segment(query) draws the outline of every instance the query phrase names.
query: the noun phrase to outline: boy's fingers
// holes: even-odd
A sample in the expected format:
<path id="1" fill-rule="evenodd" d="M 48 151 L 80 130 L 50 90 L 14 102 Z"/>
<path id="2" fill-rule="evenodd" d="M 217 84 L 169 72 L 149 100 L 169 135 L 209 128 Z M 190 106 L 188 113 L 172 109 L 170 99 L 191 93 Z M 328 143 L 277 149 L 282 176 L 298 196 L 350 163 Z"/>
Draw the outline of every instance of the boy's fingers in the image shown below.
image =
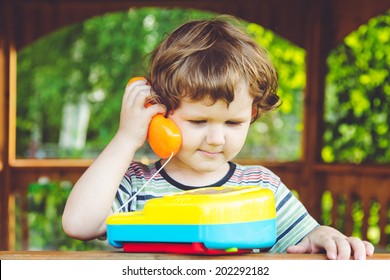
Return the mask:
<path id="1" fill-rule="evenodd" d="M 150 95 L 150 86 L 146 85 L 137 85 L 131 89 L 126 89 L 124 98 L 123 99 L 123 104 L 133 104 L 137 103 L 138 107 L 139 106 L 144 105 L 147 99 Z M 138 104 L 138 103 L 140 103 L 142 104 Z"/>
<path id="2" fill-rule="evenodd" d="M 290 254 L 303 254 L 307 253 L 307 248 L 306 248 L 303 246 L 298 244 L 298 245 L 291 246 L 287 248 L 286 252 Z"/>
<path id="3" fill-rule="evenodd" d="M 352 246 L 348 238 L 337 238 L 334 240 L 337 247 L 337 252 L 336 250 L 338 260 L 349 260 L 351 256 L 352 248 Z"/>
<path id="4" fill-rule="evenodd" d="M 349 246 L 353 252 L 353 258 L 356 260 L 361 260 L 366 259 L 366 248 L 364 244 L 359 238 L 355 237 L 349 237 L 345 240 L 347 241 Z"/>
<path id="5" fill-rule="evenodd" d="M 147 83 L 146 79 L 137 79 L 135 80 L 131 79 L 128 83 L 126 87 L 126 89 L 130 90 L 130 91 L 135 87 L 138 85 L 146 85 Z"/>
<path id="6" fill-rule="evenodd" d="M 151 110 L 152 110 L 153 114 L 154 115 L 159 114 L 163 114 L 163 116 L 166 112 L 166 107 L 162 104 L 154 104 L 147 107 L 147 108 Z"/>
<path id="7" fill-rule="evenodd" d="M 308 238 L 304 238 L 301 242 L 293 246 L 291 246 L 287 248 L 286 252 L 292 254 L 298 254 L 311 253 L 312 251 L 309 240 Z"/>
<path id="8" fill-rule="evenodd" d="M 371 243 L 367 241 L 363 241 L 364 245 L 366 249 L 366 255 L 368 256 L 372 256 L 374 254 L 375 248 L 372 243 Z"/>
<path id="9" fill-rule="evenodd" d="M 124 103 L 128 102 L 129 99 L 133 99 L 131 97 L 135 98 L 136 92 L 133 91 L 137 91 L 138 92 L 146 88 L 148 88 L 150 92 L 150 86 L 147 85 L 146 80 L 137 80 L 133 82 L 127 84 L 124 95 L 123 100 Z"/>
<path id="10" fill-rule="evenodd" d="M 328 238 L 324 243 L 323 249 L 326 251 L 327 258 L 331 260 L 335 260 L 337 259 L 338 251 L 338 246 L 336 242 L 333 238 Z"/>

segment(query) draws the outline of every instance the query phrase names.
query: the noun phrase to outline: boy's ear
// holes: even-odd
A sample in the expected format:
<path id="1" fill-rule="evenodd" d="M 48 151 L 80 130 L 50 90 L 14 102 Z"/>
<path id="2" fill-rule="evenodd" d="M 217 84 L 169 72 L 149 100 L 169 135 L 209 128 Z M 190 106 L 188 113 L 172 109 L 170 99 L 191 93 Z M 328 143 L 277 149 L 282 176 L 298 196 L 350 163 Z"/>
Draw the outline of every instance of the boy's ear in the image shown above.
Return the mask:
<path id="1" fill-rule="evenodd" d="M 252 112 L 251 116 L 252 122 L 253 120 L 258 114 L 258 110 L 257 106 L 253 105 L 252 106 Z"/>

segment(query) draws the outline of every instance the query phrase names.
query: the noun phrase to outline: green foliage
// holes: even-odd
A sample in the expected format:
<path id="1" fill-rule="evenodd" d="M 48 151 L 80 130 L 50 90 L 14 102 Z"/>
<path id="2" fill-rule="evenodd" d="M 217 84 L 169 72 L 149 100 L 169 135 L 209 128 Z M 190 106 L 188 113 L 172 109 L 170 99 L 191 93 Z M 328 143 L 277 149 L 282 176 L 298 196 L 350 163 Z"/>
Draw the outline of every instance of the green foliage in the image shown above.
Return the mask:
<path id="1" fill-rule="evenodd" d="M 148 68 L 148 55 L 166 34 L 187 20 L 211 17 L 215 14 L 195 10 L 143 8 L 96 17 L 62 29 L 38 40 L 18 53 L 17 144 L 17 157 L 28 157 L 31 150 L 44 150 L 45 154 L 37 153 L 33 156 L 71 158 L 95 157 L 106 146 L 117 130 L 122 96 L 126 83 L 130 77 L 144 75 Z M 248 24 L 247 29 L 257 42 L 270 50 L 270 56 L 278 68 L 280 79 L 280 94 L 283 100 L 283 105 L 279 110 L 262 118 L 254 123 L 241 157 L 286 160 L 294 160 L 300 157 L 300 141 L 302 126 L 302 94 L 305 83 L 304 64 L 304 51 L 279 38 L 272 33 L 255 24 Z M 101 241 L 84 242 L 68 238 L 62 230 L 61 218 L 65 202 L 72 186 L 65 182 L 40 182 L 30 184 L 28 198 L 29 250 L 80 250 L 105 248 Z M 78 103 L 86 95 L 91 112 L 90 121 L 88 127 L 86 148 L 80 150 L 60 150 L 58 146 L 64 103 Z M 152 157 L 149 147 L 145 145 L 139 152 L 140 156 Z"/>
<path id="2" fill-rule="evenodd" d="M 331 192 L 326 191 L 322 194 L 321 211 L 322 214 L 321 219 L 323 225 L 333 226 L 341 232 L 345 232 L 345 226 L 347 215 L 350 215 L 352 219 L 352 235 L 361 238 L 363 234 L 362 230 L 363 224 L 363 220 L 367 219 L 368 226 L 367 233 L 367 239 L 375 245 L 379 244 L 381 238 L 380 228 L 378 224 L 379 220 L 379 212 L 381 205 L 376 201 L 372 201 L 369 206 L 369 212 L 367 217 L 364 216 L 363 203 L 359 198 L 353 195 L 349 198 L 344 194 L 333 198 Z M 352 200 L 352 209 L 351 213 L 347 213 L 347 200 Z M 337 218 L 336 222 L 332 220 L 332 212 L 333 207 L 337 207 L 336 212 Z M 390 225 L 386 225 L 387 228 Z"/>
<path id="3" fill-rule="evenodd" d="M 247 25 L 247 32 L 253 37 L 256 42 L 267 50 L 271 59 L 277 68 L 279 81 L 278 95 L 281 97 L 283 104 L 275 111 L 267 114 L 263 116 L 253 124 L 248 136 L 246 144 L 239 156 L 243 158 L 252 158 L 281 161 L 290 161 L 299 160 L 301 155 L 301 140 L 303 125 L 303 103 L 304 89 L 306 84 L 305 63 L 305 54 L 304 50 L 279 37 L 272 32 L 266 30 L 259 25 L 251 23 Z"/>
<path id="4" fill-rule="evenodd" d="M 18 57 L 17 157 L 28 157 L 31 150 L 36 149 L 46 151 L 33 156 L 75 158 L 94 157 L 105 147 L 117 130 L 122 96 L 126 83 L 130 77 L 146 74 L 148 67 L 148 54 L 162 40 L 164 36 L 182 23 L 190 19 L 209 18 L 215 15 L 207 12 L 185 9 L 142 8 L 109 14 L 87 20 L 81 23 L 67 27 L 42 38 L 19 52 Z M 281 39 L 270 32 L 255 24 L 247 24 L 247 30 L 259 44 L 270 50 L 270 55 L 278 67 L 280 79 L 280 94 L 283 99 L 283 105 L 276 112 L 264 117 L 253 125 L 246 145 L 239 157 L 285 160 L 299 160 L 302 125 L 302 107 L 303 89 L 305 85 L 304 60 L 304 51 Z M 87 94 L 91 115 L 88 128 L 86 148 L 80 150 L 59 150 L 58 146 L 64 103 L 77 103 Z M 151 157 L 150 149 L 146 144 L 139 154 Z"/>
<path id="5" fill-rule="evenodd" d="M 329 71 L 326 81 L 325 112 L 326 130 L 324 136 L 325 145 L 322 151 L 322 157 L 325 162 L 378 163 L 390 163 L 390 157 L 390 81 L 389 77 L 390 69 L 390 12 L 384 15 L 373 19 L 345 38 L 344 43 L 333 51 L 328 58 Z"/>
<path id="6" fill-rule="evenodd" d="M 370 210 L 370 214 L 368 218 L 368 229 L 367 233 L 368 239 L 372 241 L 373 244 L 378 244 L 380 240 L 381 236 L 380 232 L 379 221 L 380 210 L 381 206 L 378 202 L 374 201 L 371 205 Z"/>
<path id="7" fill-rule="evenodd" d="M 333 206 L 333 201 L 331 193 L 329 191 L 325 191 L 322 196 L 321 204 L 321 208 L 322 218 L 321 216 L 322 224 L 324 225 L 328 225 L 328 226 L 332 224 L 332 221 L 331 210 Z"/>
<path id="8" fill-rule="evenodd" d="M 103 249 L 107 246 L 104 242 L 94 241 L 81 241 L 70 238 L 65 234 L 62 228 L 62 215 L 66 200 L 72 187 L 69 182 L 58 182 L 42 181 L 44 182 L 30 183 L 28 190 L 28 218 L 29 240 L 29 250 L 78 250 Z"/>

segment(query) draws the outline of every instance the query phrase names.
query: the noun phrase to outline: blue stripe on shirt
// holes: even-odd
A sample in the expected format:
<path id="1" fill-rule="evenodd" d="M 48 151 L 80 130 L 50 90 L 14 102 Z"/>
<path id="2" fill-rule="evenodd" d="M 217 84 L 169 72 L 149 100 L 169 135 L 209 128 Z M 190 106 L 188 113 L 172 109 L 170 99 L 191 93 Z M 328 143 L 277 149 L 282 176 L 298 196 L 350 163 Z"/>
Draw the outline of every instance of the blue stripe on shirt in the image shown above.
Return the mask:
<path id="1" fill-rule="evenodd" d="M 290 199 L 293 194 L 290 191 L 280 202 L 277 206 L 276 209 L 276 211 L 279 211 L 281 207 L 283 207 L 284 204 Z"/>
<path id="2" fill-rule="evenodd" d="M 301 221 L 309 214 L 306 212 L 303 214 L 292 224 L 282 233 L 277 237 L 276 242 L 277 242 L 281 239 L 287 234 Z"/>

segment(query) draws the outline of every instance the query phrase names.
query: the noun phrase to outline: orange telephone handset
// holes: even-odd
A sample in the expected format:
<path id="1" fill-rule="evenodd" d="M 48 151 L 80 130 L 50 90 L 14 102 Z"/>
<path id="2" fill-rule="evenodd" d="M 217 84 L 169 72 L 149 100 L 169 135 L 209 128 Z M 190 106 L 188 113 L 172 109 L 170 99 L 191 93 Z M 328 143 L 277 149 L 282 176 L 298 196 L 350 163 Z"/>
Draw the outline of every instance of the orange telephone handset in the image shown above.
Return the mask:
<path id="1" fill-rule="evenodd" d="M 165 118 L 162 114 L 158 114 L 153 117 L 149 125 L 147 137 L 149 143 L 152 149 L 159 157 L 164 158 L 169 158 L 173 152 L 174 156 L 179 150 L 181 145 L 182 139 L 181 133 L 179 129 L 175 123 L 171 119 Z M 143 77 L 135 77 L 129 80 L 128 85 L 133 82 L 141 80 L 147 80 Z M 152 105 L 151 103 L 147 103 L 144 107 L 148 107 Z"/>

